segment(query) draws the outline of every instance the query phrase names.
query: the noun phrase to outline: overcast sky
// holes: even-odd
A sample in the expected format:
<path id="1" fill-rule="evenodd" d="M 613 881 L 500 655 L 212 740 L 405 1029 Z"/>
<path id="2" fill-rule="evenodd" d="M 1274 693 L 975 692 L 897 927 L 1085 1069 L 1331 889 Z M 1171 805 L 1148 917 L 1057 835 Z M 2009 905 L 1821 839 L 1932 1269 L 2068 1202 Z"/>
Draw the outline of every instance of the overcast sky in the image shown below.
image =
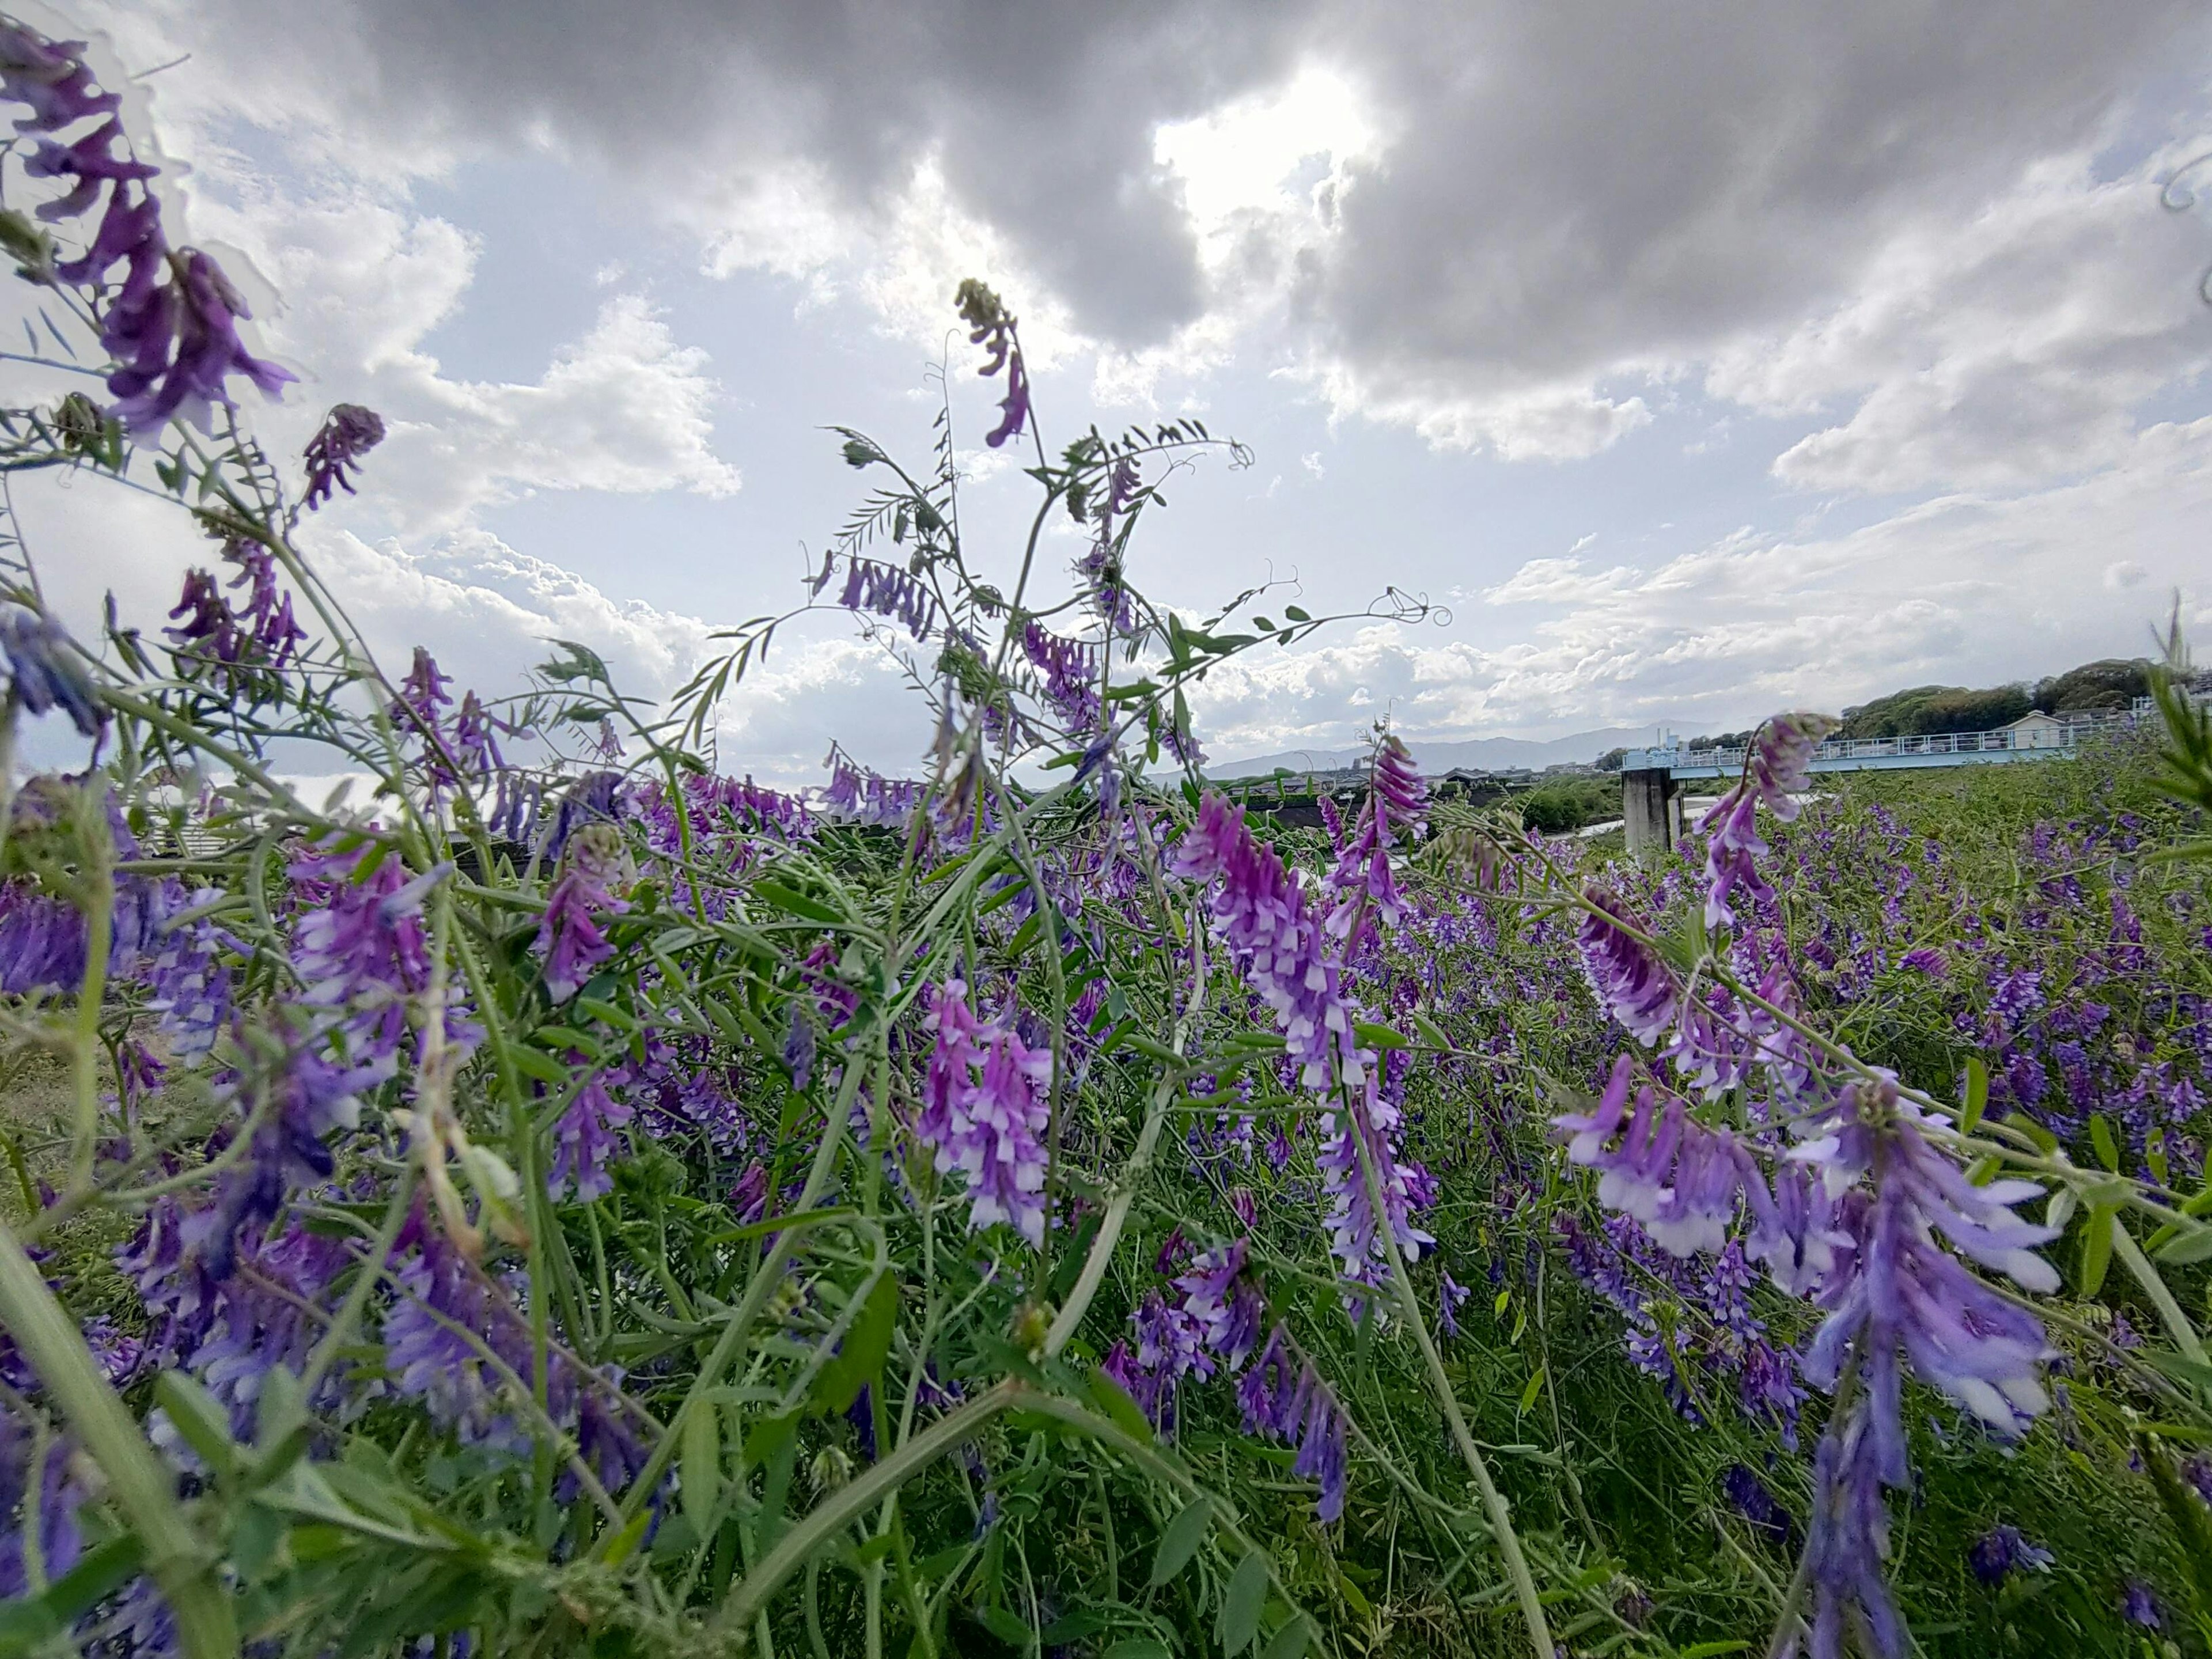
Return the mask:
<path id="1" fill-rule="evenodd" d="M 983 276 L 1022 317 L 1046 437 L 1182 412 L 1253 445 L 1256 466 L 1181 478 L 1134 566 L 1156 598 L 1195 608 L 1254 581 L 1296 575 L 1309 611 L 1359 607 L 1389 582 L 1449 605 L 1448 626 L 1352 628 L 1215 677 L 1198 719 L 1216 758 L 1346 741 L 1382 712 L 1413 736 L 1551 735 L 1619 723 L 1711 730 L 1928 680 L 1990 684 L 2142 649 L 2177 586 L 2200 633 L 2212 632 L 2210 211 L 2161 205 L 2176 167 L 2212 147 L 2212 28 L 2201 5 L 2156 3 L 1380 3 L 1368 0 L 728 4 L 726 0 L 126 0 L 24 13 L 52 33 L 103 36 L 101 64 L 135 75 L 188 234 L 256 274 L 261 343 L 307 378 L 284 407 L 252 411 L 271 449 L 295 453 L 330 403 L 368 403 L 392 425 L 361 494 L 317 521 L 311 545 L 382 650 L 426 642 L 464 682 L 503 689 L 553 633 L 596 644 L 640 693 L 678 684 L 711 629 L 793 602 L 799 570 L 854 498 L 827 422 L 923 456 L 957 280 Z M 921 730 L 883 665 L 844 629 L 798 631 L 726 711 L 724 768 L 811 778 L 832 736 L 887 769 L 913 770 Z M 18 492 L 50 580 L 82 623 L 107 587 L 149 625 L 200 549 L 158 514 L 102 491 Z M 954 397 L 981 562 L 1011 565 L 1024 479 L 981 447 L 994 394 L 962 368 Z"/>

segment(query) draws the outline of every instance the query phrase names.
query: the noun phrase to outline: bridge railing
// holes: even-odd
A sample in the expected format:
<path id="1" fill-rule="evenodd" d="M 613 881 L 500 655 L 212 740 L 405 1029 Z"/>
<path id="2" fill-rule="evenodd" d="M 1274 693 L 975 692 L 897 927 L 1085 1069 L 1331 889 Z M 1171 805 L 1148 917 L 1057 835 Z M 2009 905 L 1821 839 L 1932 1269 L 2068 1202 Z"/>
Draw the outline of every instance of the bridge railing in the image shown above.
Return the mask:
<path id="1" fill-rule="evenodd" d="M 2057 725 L 1964 732 L 1829 739 L 1814 750 L 1814 763 L 2013 750 L 2053 750 L 2072 749 L 2087 732 L 2112 723 L 2108 716 L 2064 720 Z M 1741 747 L 1722 749 L 1677 747 L 1625 750 L 1621 761 L 1621 770 L 1716 769 L 1723 774 L 1741 771 L 1747 752 Z"/>

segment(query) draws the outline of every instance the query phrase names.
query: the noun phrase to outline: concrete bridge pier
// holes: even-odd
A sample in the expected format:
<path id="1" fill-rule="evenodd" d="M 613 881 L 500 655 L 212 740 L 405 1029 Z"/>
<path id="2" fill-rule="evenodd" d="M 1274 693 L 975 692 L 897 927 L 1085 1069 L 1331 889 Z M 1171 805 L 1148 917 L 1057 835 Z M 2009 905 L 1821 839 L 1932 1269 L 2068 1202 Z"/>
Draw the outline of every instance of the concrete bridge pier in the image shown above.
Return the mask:
<path id="1" fill-rule="evenodd" d="M 1624 830 L 1627 850 L 1631 855 L 1643 858 L 1660 856 L 1674 847 L 1681 830 L 1681 785 L 1666 768 L 1622 771 Z"/>

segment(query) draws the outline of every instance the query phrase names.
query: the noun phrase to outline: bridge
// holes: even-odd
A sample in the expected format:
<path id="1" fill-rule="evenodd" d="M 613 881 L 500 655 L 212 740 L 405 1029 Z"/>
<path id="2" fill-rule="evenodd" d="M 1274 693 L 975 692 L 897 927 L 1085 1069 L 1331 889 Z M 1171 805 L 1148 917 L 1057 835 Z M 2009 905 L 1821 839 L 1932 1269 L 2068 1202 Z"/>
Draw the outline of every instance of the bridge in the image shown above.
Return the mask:
<path id="1" fill-rule="evenodd" d="M 2012 725 L 1990 731 L 1868 738 L 1834 738 L 1818 745 L 1808 770 L 1815 773 L 1850 772 L 2018 762 L 2072 756 L 2084 736 L 2114 723 L 2111 714 L 2065 717 L 2032 714 Z M 1676 746 L 1626 750 L 1621 760 L 1625 834 L 1631 854 L 1661 853 L 1674 847 L 1682 833 L 1682 783 L 1692 780 L 1733 780 L 1743 774 L 1747 750 Z"/>

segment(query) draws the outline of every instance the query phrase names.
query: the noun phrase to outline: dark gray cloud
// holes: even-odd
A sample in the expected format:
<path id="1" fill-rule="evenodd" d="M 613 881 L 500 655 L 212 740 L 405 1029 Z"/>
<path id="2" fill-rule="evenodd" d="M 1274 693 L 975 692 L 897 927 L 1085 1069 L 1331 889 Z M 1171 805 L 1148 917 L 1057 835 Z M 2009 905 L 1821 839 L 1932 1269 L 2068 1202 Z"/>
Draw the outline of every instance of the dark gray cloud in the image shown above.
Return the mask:
<path id="1" fill-rule="evenodd" d="M 952 206 L 991 228 L 1018 267 L 1079 331 L 1124 349 L 1159 344 L 1207 315 L 1288 317 L 1291 365 L 1324 381 L 1337 405 L 1415 422 L 1440 441 L 1493 445 L 1507 455 L 1588 454 L 1647 421 L 1652 390 L 1723 369 L 1722 395 L 1752 380 L 1745 360 L 1804 342 L 1881 283 L 1910 280 L 1895 251 L 2016 197 L 2039 160 L 2084 156 L 2124 131 L 2118 171 L 2204 113 L 2212 23 L 2188 0 L 2030 0 L 2008 6 L 1888 0 L 1688 6 L 1564 0 L 1537 5 L 1231 0 L 821 0 L 732 7 L 713 0 L 164 0 L 162 39 L 199 52 L 244 108 L 330 131 L 332 152 L 356 167 L 387 151 L 403 170 L 473 153 L 544 148 L 579 161 L 659 217 L 787 270 L 822 255 L 776 256 L 796 179 L 864 237 L 896 216 L 921 157 L 935 157 Z M 1207 264 L 1177 175 L 1155 159 L 1156 133 L 1319 65 L 1352 85 L 1381 137 L 1372 154 L 1338 157 L 1324 229 L 1255 222 L 1235 258 Z M 2068 359 L 2031 365 L 2027 403 L 2007 389 L 2017 373 L 1986 349 L 1954 396 L 1963 477 L 1994 477 L 1987 459 L 2022 426 L 2023 454 L 2064 451 L 2070 430 L 2119 424 L 2160 376 L 2121 357 L 2200 357 L 2175 310 L 2148 332 L 2117 312 L 2074 332 Z M 1934 333 L 1905 337 L 1893 292 L 1881 301 L 1885 344 L 1863 364 L 1829 343 L 1816 396 L 1850 402 L 1904 373 Z M 1861 423 L 1849 462 L 1798 455 L 1784 475 L 1811 484 L 1896 475 L 1857 438 L 1917 443 L 1942 409 L 1913 407 Z M 2021 287 L 2024 264 L 2062 236 L 1962 240 L 1957 258 L 1984 262 L 1987 293 Z M 1983 306 L 1984 291 L 1939 270 L 1948 302 Z M 2154 251 L 2158 283 L 2178 289 L 2179 253 Z M 1802 391 L 1769 388 L 1759 406 L 1805 405 Z M 2160 217 L 2148 190 L 2119 216 Z M 2154 86 L 2163 107 L 2133 107 Z"/>
<path id="2" fill-rule="evenodd" d="M 1797 315 L 1849 290 L 1899 221 L 1931 214 L 1971 216 L 2036 157 L 2085 143 L 2156 66 L 2204 41 L 2184 37 L 2203 9 L 2160 0 L 1986 6 L 1887 0 L 1857 5 L 1627 6 L 1595 3 L 1363 11 L 1337 26 L 1339 51 L 1364 75 L 1376 103 L 1406 123 L 1406 141 L 1357 175 L 1343 202 L 1345 233 L 1311 268 L 1308 304 L 1322 343 L 1375 377 L 1464 385 L 1587 377 L 1624 362 L 1696 359 L 1717 339 Z"/>
<path id="3" fill-rule="evenodd" d="M 1191 234 L 1175 181 L 1154 164 L 1153 130 L 1281 76 L 1297 47 L 1301 5 L 1256 8 L 1212 0 L 901 5 L 842 0 L 732 6 L 710 0 L 651 0 L 610 8 L 593 0 L 210 0 L 177 11 L 170 32 L 269 73 L 273 52 L 368 135 L 389 131 L 404 143 L 503 148 L 546 144 L 606 167 L 623 187 L 676 214 L 726 180 L 799 163 L 828 182 L 842 207 L 862 215 L 887 208 L 923 155 L 934 154 L 959 204 L 1002 231 L 1092 333 L 1133 345 L 1159 338 L 1197 315 L 1204 302 Z"/>

